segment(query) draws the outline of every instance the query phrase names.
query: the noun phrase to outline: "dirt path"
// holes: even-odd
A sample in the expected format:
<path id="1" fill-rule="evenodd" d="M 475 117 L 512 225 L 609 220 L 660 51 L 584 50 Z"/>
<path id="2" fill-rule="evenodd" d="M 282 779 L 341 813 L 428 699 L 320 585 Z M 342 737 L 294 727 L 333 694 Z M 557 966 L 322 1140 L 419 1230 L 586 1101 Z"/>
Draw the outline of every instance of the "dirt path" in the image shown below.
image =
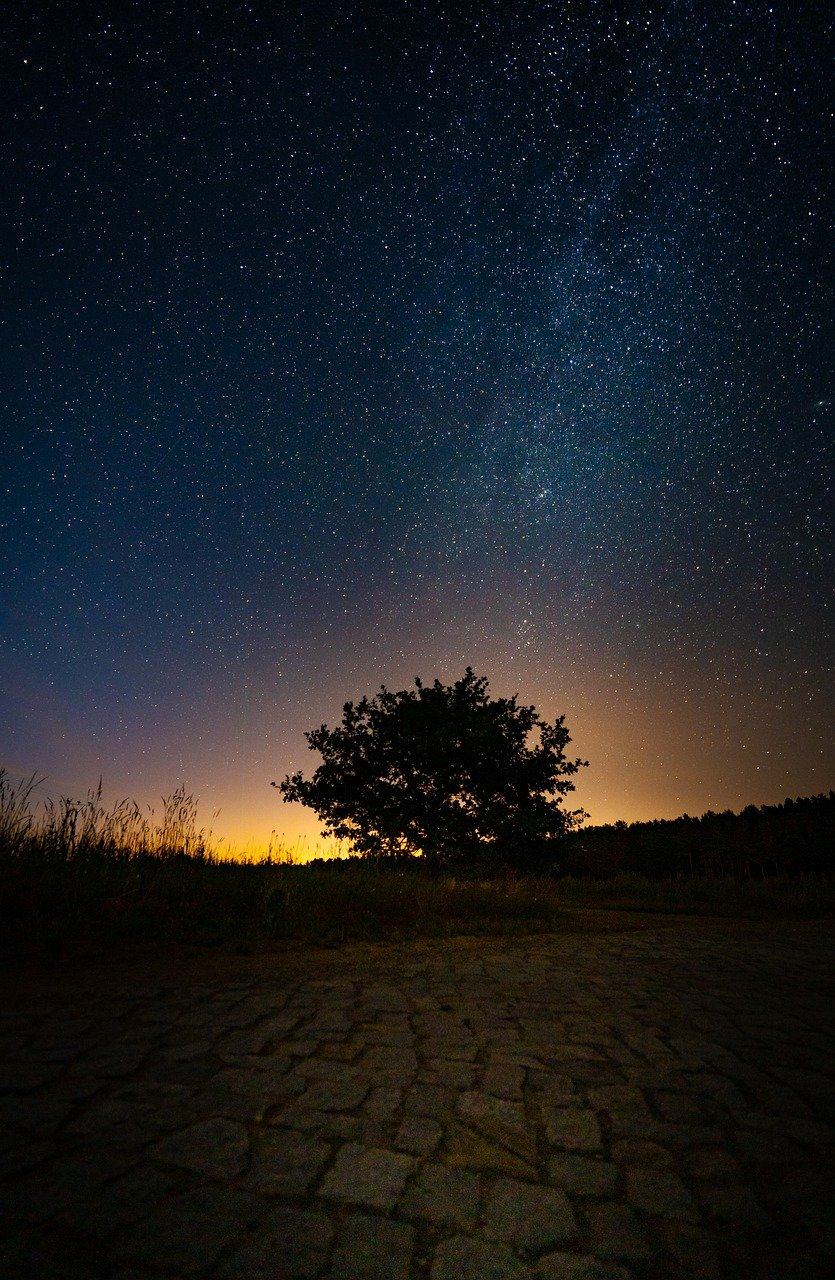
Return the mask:
<path id="1" fill-rule="evenodd" d="M 831 1134 L 831 955 L 822 925 L 699 922 L 654 922 L 638 932 L 441 942 L 256 958 L 215 956 L 143 966 L 81 967 L 73 973 L 7 976 L 0 1030 L 2 1275 L 33 1277 L 264 1280 L 325 1276 L 348 1280 L 558 1280 L 697 1277 L 796 1278 L 826 1275 L 832 1213 L 827 1157 Z"/>

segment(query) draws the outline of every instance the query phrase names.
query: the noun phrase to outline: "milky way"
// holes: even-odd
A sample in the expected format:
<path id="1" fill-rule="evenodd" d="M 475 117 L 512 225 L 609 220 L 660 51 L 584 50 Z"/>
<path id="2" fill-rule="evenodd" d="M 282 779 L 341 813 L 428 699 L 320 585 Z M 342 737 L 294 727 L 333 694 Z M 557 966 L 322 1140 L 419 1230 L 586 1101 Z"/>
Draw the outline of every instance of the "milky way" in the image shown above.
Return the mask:
<path id="1" fill-rule="evenodd" d="M 826 155 L 828 47 L 822 8 L 697 4 L 396 5 L 334 9 L 151 5 L 20 12 L 8 43 L 2 395 L 4 427 L 2 757 L 16 773 L 44 769 L 59 787 L 79 789 L 103 774 L 110 790 L 151 796 L 184 778 L 220 816 L 217 827 L 240 839 L 315 828 L 304 816 L 278 806 L 267 782 L 305 759 L 302 729 L 336 715 L 345 698 L 417 675 L 455 677 L 466 663 L 567 721 L 591 766 L 579 797 L 596 818 L 651 816 L 777 799 L 831 785 L 828 712 L 832 346 Z"/>

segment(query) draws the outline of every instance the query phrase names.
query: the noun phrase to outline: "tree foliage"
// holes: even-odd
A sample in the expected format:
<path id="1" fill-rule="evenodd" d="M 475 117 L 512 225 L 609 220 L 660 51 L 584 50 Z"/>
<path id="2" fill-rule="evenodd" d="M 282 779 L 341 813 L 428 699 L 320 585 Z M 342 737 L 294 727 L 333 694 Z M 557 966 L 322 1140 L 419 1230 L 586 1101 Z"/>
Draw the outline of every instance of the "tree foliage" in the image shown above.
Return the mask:
<path id="1" fill-rule="evenodd" d="M 561 836 L 580 825 L 584 812 L 564 809 L 562 800 L 574 789 L 573 776 L 588 762 L 565 757 L 570 738 L 562 716 L 550 723 L 542 719 L 533 707 L 520 704 L 516 697 L 491 699 L 487 680 L 468 667 L 463 677 L 448 687 L 437 680 L 429 686 L 416 679 L 413 688 L 394 693 L 383 687 L 376 697 L 344 704 L 341 724 L 332 729 L 325 725 L 306 734 L 309 747 L 322 755 L 322 761 L 309 780 L 299 771 L 285 778 L 279 787 L 285 801 L 298 801 L 314 809 L 330 834 L 346 840 L 363 856 L 393 858 L 421 854 L 435 867 L 463 866 L 484 860 L 526 869 L 551 862 Z"/>

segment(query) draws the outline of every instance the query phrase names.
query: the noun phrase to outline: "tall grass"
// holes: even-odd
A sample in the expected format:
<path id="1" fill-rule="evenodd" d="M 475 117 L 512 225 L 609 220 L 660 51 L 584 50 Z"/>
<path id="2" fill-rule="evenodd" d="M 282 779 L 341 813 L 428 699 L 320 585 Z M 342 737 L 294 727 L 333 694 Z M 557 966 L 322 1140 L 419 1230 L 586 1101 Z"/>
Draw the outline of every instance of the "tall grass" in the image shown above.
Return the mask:
<path id="1" fill-rule="evenodd" d="M 210 831 L 200 825 L 195 800 L 182 787 L 163 800 L 159 813 L 125 799 L 107 808 L 100 785 L 81 799 L 36 802 L 39 777 L 16 783 L 0 769 L 0 949 L 13 954 L 81 944 L 99 946 L 122 940 L 237 944 L 298 939 L 331 946 L 348 940 L 507 932 L 583 927 L 583 910 L 692 911 L 713 914 L 758 914 L 774 912 L 821 916 L 832 912 L 831 880 L 816 876 L 768 877 L 748 881 L 718 876 L 700 877 L 621 875 L 606 879 L 582 877 L 430 877 L 417 862 L 386 868 L 356 860 L 295 866 L 287 849 L 274 841 L 264 858 L 234 861 L 220 856 Z"/>
<path id="2" fill-rule="evenodd" d="M 125 798 L 108 808 L 102 803 L 102 781 L 82 799 L 63 797 L 56 801 L 47 796 L 39 815 L 35 805 L 35 792 L 44 779 L 34 775 L 15 784 L 5 769 L 0 769 L 0 845 L 4 858 L 30 856 L 35 845 L 41 857 L 68 861 L 94 850 L 124 859 L 143 855 L 163 857 L 174 853 L 197 857 L 206 856 L 210 850 L 211 832 L 198 826 L 197 803 L 182 787 L 162 799 L 161 814 L 157 817 L 151 808 L 144 812 L 135 801 Z"/>
<path id="3" fill-rule="evenodd" d="M 5 949 L 55 942 L 123 937 L 209 941 L 256 936 L 264 925 L 278 860 L 272 859 L 256 866 L 219 859 L 208 830 L 199 825 L 196 800 L 182 788 L 163 798 L 159 812 L 144 809 L 128 798 L 108 807 L 103 804 L 101 783 L 81 800 L 65 797 L 36 804 L 37 776 L 15 784 L 6 770 L 0 770 L 0 921 Z"/>

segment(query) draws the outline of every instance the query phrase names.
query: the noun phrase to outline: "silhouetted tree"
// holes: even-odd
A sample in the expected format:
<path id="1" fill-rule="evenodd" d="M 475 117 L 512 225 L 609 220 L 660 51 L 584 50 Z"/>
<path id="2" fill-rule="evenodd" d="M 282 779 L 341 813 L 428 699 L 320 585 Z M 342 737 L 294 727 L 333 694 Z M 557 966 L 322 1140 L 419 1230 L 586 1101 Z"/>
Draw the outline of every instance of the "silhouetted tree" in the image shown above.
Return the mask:
<path id="1" fill-rule="evenodd" d="M 344 704 L 341 724 L 334 729 L 324 725 L 306 734 L 310 748 L 321 753 L 323 760 L 309 780 L 297 771 L 278 785 L 285 801 L 298 801 L 314 809 L 330 833 L 348 840 L 364 856 L 394 858 L 421 853 L 433 867 L 464 866 L 486 860 L 527 870 L 552 863 L 561 836 L 580 825 L 585 813 L 563 809 L 563 798 L 574 789 L 573 776 L 587 762 L 564 755 L 571 738 L 562 717 L 549 724 L 531 707 L 518 704 L 517 697 L 490 699 L 488 681 L 468 667 L 464 676 L 451 685 L 415 683 L 413 688 L 394 693 L 383 687 L 377 697 Z"/>

